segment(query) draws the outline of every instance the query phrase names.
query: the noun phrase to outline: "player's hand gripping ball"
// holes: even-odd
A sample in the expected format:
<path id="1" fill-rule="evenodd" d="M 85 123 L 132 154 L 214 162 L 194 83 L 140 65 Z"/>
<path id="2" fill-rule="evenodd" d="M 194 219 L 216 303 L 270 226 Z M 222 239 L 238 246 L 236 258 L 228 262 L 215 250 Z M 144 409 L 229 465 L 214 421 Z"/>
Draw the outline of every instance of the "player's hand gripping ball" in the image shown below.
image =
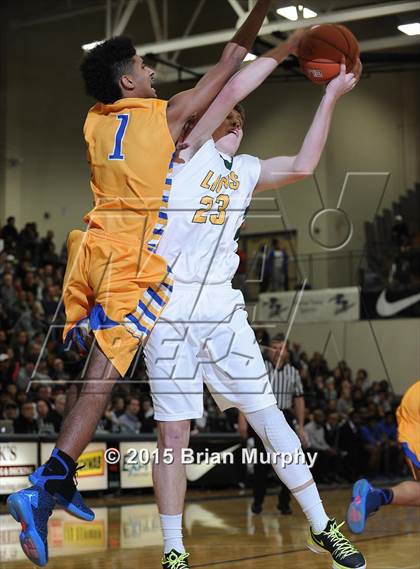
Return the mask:
<path id="1" fill-rule="evenodd" d="M 353 89 L 357 84 L 360 78 L 362 70 L 362 64 L 358 58 L 355 65 L 350 73 L 346 73 L 346 67 L 344 57 L 343 58 L 339 74 L 329 82 L 326 88 L 326 92 L 336 100 Z"/>
<path id="2" fill-rule="evenodd" d="M 352 72 L 359 58 L 360 52 L 359 46 L 355 37 L 349 29 L 342 25 L 330 24 L 316 25 L 309 29 L 299 43 L 298 55 L 301 69 L 306 76 L 313 82 L 319 84 L 327 83 L 339 74 L 341 64 L 344 58 L 347 73 Z"/>

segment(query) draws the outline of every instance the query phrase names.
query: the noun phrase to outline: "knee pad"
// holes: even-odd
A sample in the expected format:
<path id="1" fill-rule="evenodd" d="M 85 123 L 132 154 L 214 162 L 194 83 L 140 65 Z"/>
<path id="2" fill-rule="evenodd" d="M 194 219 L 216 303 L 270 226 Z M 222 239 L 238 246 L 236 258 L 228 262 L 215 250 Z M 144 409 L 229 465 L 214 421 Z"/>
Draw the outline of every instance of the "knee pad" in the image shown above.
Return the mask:
<path id="1" fill-rule="evenodd" d="M 301 449 L 301 444 L 299 439 L 294 430 L 289 425 L 285 419 L 283 413 L 279 411 L 283 418 L 283 424 L 275 424 L 271 423 L 265 426 L 265 432 L 268 443 L 273 452 L 288 452 L 292 453 L 297 449 Z"/>
<path id="2" fill-rule="evenodd" d="M 274 452 L 292 452 L 296 449 L 300 448 L 300 441 L 296 434 L 287 422 L 282 411 L 281 411 L 274 405 L 266 408 L 246 415 L 247 420 L 255 431 L 260 437 L 264 445 Z"/>

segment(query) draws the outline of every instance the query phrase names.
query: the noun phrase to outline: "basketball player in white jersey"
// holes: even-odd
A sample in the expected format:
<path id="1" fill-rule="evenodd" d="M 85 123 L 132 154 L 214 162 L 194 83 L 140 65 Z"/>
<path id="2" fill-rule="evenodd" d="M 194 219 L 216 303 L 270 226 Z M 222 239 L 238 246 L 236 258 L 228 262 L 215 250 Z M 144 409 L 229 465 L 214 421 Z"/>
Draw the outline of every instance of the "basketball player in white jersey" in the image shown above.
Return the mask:
<path id="1" fill-rule="evenodd" d="M 163 568 L 184 569 L 189 565 L 182 539 L 182 515 L 186 486 L 185 466 L 182 462 L 182 451 L 189 443 L 190 420 L 200 418 L 203 412 L 203 385 L 204 381 L 221 410 L 233 407 L 240 409 L 270 453 L 295 452 L 300 446 L 300 441 L 276 405 L 259 347 L 247 319 L 242 292 L 232 289 L 231 280 L 238 266 L 236 235 L 244 219 L 246 209 L 256 192 L 279 187 L 302 178 L 312 172 L 317 165 L 326 141 L 333 110 L 338 99 L 356 85 L 361 71 L 360 61 L 352 74 L 347 74 L 343 64 L 339 76 L 330 82 L 299 153 L 292 157 L 275 157 L 265 161 L 246 155 L 235 156 L 243 135 L 243 113 L 233 107 L 260 84 L 288 54 L 295 51 L 299 34 L 241 70 L 231 79 L 187 137 L 188 147 L 180 153 L 184 163 L 177 166 L 169 198 L 168 223 L 158 247 L 158 253 L 164 257 L 173 270 L 174 285 L 171 300 L 153 331 L 145 348 L 145 355 L 158 428 L 158 446 L 162 457 L 154 467 L 154 484 L 161 520 L 164 542 Z M 307 465 L 295 464 L 283 467 L 279 461 L 274 467 L 279 477 L 293 493 L 309 521 L 308 547 L 314 551 L 331 553 L 335 569 L 362 568 L 366 566 L 363 556 L 340 531 L 340 525 L 326 515 L 317 489 Z M 165 449 L 171 449 L 173 460 L 169 465 L 163 459 Z"/>

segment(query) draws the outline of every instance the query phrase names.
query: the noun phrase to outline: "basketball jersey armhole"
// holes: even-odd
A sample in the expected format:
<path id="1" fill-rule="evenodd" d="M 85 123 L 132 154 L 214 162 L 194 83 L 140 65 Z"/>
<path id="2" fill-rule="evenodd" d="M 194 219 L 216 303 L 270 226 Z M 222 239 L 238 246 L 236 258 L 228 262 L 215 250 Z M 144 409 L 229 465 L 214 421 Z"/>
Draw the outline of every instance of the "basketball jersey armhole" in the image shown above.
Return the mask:
<path id="1" fill-rule="evenodd" d="M 160 104 L 159 105 L 159 110 L 163 115 L 163 120 L 167 134 L 169 138 L 172 143 L 173 149 L 172 147 L 172 152 L 175 152 L 176 147 L 175 142 L 172 137 L 172 135 L 170 131 L 167 116 L 167 111 L 168 101 L 166 100 L 160 99 L 156 99 L 155 102 Z"/>
<path id="2" fill-rule="evenodd" d="M 242 154 L 236 157 L 241 160 L 242 164 L 240 169 L 247 169 L 249 177 L 251 180 L 250 188 L 248 198 L 250 200 L 257 185 L 261 174 L 261 160 L 254 156 L 246 154 Z"/>

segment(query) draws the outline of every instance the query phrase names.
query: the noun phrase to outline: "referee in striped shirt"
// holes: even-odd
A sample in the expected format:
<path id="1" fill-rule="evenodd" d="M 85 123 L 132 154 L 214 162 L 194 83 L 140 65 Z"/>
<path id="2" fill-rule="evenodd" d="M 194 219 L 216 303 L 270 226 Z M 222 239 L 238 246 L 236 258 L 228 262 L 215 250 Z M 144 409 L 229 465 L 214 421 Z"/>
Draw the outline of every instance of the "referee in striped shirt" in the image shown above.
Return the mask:
<path id="1" fill-rule="evenodd" d="M 303 395 L 303 388 L 299 370 L 289 362 L 289 354 L 284 335 L 280 334 L 271 341 L 265 355 L 265 361 L 270 382 L 279 408 L 283 413 L 290 426 L 295 430 L 295 428 L 303 446 L 307 446 L 307 438 L 304 429 L 305 404 Z M 257 462 L 254 466 L 254 486 L 253 490 L 254 500 L 251 508 L 254 514 L 261 513 L 267 486 L 268 475 L 272 466 Z M 243 439 L 249 436 L 254 438 L 258 456 L 266 450 L 258 435 L 248 426 L 244 415 L 240 413 L 239 422 L 239 430 Z M 283 515 L 291 515 L 290 502 L 290 491 L 282 482 L 279 495 L 277 508 Z"/>

